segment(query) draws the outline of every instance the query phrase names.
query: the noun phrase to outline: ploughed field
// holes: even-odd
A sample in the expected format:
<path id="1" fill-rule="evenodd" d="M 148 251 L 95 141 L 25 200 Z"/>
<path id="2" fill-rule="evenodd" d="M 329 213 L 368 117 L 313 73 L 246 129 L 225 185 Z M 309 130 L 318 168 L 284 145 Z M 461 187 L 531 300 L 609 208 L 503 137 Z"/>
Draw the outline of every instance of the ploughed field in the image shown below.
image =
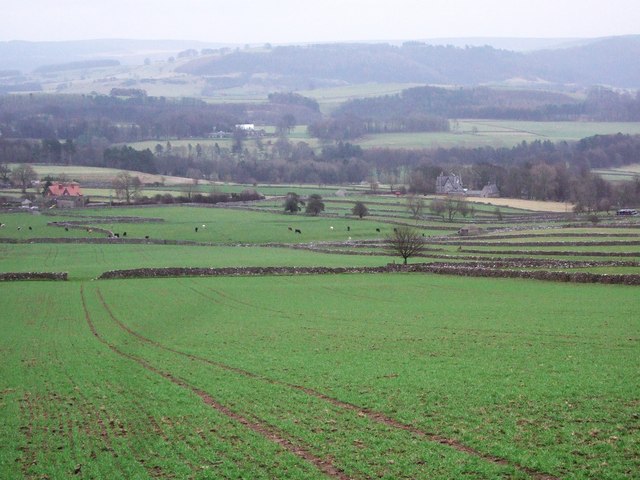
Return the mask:
<path id="1" fill-rule="evenodd" d="M 419 273 L 333 274 L 97 279 L 103 271 L 134 268 L 279 266 L 316 267 L 373 267 L 400 260 L 384 249 L 384 239 L 397 225 L 412 224 L 425 234 L 426 251 L 408 263 L 438 262 L 472 269 L 640 274 L 637 220 L 606 216 L 596 225 L 574 218 L 504 209 L 501 220 L 492 216 L 492 208 L 477 207 L 481 234 L 463 238 L 453 233 L 473 220 L 456 217 L 453 223 L 426 217 L 417 221 L 403 210 L 401 199 L 368 200 L 371 215 L 361 220 L 348 216 L 349 200 L 327 200 L 329 217 L 273 214 L 273 202 L 247 210 L 189 207 L 99 209 L 43 215 L 3 213 L 0 234 L 0 272 L 69 272 L 68 282 L 0 282 L 0 319 L 0 478 L 579 478 L 632 478 L 640 468 L 640 369 L 640 304 L 637 286 L 551 282 L 525 279 L 483 278 Z"/>

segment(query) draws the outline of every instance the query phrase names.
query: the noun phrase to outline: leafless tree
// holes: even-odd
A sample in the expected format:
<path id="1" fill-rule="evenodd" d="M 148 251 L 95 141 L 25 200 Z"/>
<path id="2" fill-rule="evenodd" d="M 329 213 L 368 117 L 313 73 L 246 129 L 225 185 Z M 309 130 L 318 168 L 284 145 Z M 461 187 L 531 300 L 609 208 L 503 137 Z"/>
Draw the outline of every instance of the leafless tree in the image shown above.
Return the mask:
<path id="1" fill-rule="evenodd" d="M 414 219 L 418 220 L 421 217 L 424 209 L 424 200 L 420 196 L 412 195 L 407 195 L 407 209 Z"/>
<path id="2" fill-rule="evenodd" d="M 11 172 L 11 179 L 15 185 L 19 185 L 23 193 L 25 193 L 27 188 L 31 186 L 32 182 L 38 179 L 38 175 L 31 165 L 27 164 L 20 164 L 14 168 Z"/>
<path id="3" fill-rule="evenodd" d="M 443 218 L 443 222 L 445 218 L 444 213 L 446 210 L 446 204 L 444 200 L 438 199 L 433 199 L 430 205 L 430 211 L 434 214 Z"/>
<path id="4" fill-rule="evenodd" d="M 140 196 L 142 189 L 142 183 L 138 176 L 132 176 L 127 172 L 122 172 L 117 175 L 113 181 L 113 187 L 116 193 L 116 196 L 125 200 L 128 205 L 131 201 Z"/>
<path id="5" fill-rule="evenodd" d="M 391 253 L 401 256 L 404 260 L 404 264 L 407 264 L 407 259 L 413 256 L 420 254 L 424 248 L 424 239 L 418 231 L 412 228 L 405 226 L 400 226 L 395 228 L 392 234 L 386 238 L 387 248 Z"/>

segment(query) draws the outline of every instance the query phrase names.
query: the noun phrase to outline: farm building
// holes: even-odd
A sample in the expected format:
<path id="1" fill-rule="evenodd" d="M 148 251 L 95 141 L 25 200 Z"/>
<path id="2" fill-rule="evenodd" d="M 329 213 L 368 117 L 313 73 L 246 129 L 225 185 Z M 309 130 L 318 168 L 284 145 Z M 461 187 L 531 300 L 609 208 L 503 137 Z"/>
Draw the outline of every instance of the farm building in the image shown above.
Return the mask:
<path id="1" fill-rule="evenodd" d="M 499 197 L 499 192 L 496 184 L 486 184 L 482 190 L 467 190 L 466 193 L 467 196 L 481 197 L 484 198 L 495 198 Z"/>
<path id="2" fill-rule="evenodd" d="M 462 183 L 461 177 L 455 174 L 445 175 L 442 173 L 436 178 L 436 194 L 458 194 L 465 195 L 465 190 Z"/>
<path id="3" fill-rule="evenodd" d="M 488 198 L 494 198 L 499 197 L 499 191 L 495 183 L 485 185 L 482 190 L 469 190 L 465 188 L 462 182 L 461 177 L 455 174 L 445 175 L 442 173 L 436 178 L 436 194 L 449 195 L 461 195 Z"/>
<path id="4" fill-rule="evenodd" d="M 49 186 L 45 195 L 50 199 L 54 199 L 58 208 L 77 208 L 85 205 L 85 199 L 78 183 L 74 182 L 56 182 Z"/>

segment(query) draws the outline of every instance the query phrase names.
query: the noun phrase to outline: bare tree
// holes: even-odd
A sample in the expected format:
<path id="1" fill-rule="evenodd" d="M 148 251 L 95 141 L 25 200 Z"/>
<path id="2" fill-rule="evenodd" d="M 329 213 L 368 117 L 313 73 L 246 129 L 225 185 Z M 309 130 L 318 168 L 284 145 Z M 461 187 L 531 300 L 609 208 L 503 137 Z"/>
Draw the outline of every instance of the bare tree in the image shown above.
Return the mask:
<path id="1" fill-rule="evenodd" d="M 138 176 L 132 176 L 127 172 L 120 172 L 115 178 L 112 183 L 114 189 L 116 193 L 116 196 L 125 200 L 127 204 L 131 203 L 131 200 L 134 200 L 140 196 L 142 189 L 142 183 Z"/>
<path id="2" fill-rule="evenodd" d="M 468 201 L 462 199 L 457 201 L 457 205 L 456 207 L 458 212 L 465 218 L 468 216 L 471 211 L 470 206 Z"/>
<path id="3" fill-rule="evenodd" d="M 424 201 L 421 197 L 414 195 L 407 195 L 407 209 L 414 219 L 418 220 L 422 215 L 424 208 Z"/>
<path id="4" fill-rule="evenodd" d="M 446 204 L 443 200 L 439 199 L 433 199 L 430 205 L 430 211 L 434 214 L 443 218 L 443 222 L 445 218 L 444 213 L 446 210 Z"/>
<path id="5" fill-rule="evenodd" d="M 11 173 L 11 180 L 17 185 L 21 187 L 22 193 L 26 193 L 26 188 L 30 187 L 33 182 L 38 179 L 38 175 L 31 165 L 27 164 L 20 164 L 13 169 Z"/>
<path id="6" fill-rule="evenodd" d="M 387 248 L 391 253 L 396 254 L 402 257 L 404 261 L 404 264 L 407 264 L 407 259 L 413 256 L 420 254 L 424 248 L 424 240 L 420 233 L 416 230 L 406 226 L 395 227 L 393 233 L 386 238 Z"/>
<path id="7" fill-rule="evenodd" d="M 0 163 L 0 180 L 1 180 L 8 183 L 10 178 L 11 170 L 7 164 L 5 163 Z"/>
<path id="8" fill-rule="evenodd" d="M 449 222 L 452 222 L 457 212 L 458 213 L 459 212 L 458 207 L 458 201 L 454 201 L 454 199 L 450 197 L 447 199 L 445 203 L 448 219 Z"/>

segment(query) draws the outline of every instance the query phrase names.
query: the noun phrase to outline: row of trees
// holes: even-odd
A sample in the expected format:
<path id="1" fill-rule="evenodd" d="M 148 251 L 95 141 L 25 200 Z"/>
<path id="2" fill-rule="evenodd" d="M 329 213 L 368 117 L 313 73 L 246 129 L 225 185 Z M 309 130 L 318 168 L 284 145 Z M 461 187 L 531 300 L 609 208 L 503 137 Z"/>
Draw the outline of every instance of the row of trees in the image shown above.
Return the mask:
<path id="1" fill-rule="evenodd" d="M 413 193 L 434 194 L 436 179 L 441 173 L 451 172 L 460 175 L 466 188 L 479 190 L 489 183 L 496 183 L 502 196 L 542 200 L 568 201 L 580 203 L 587 209 L 595 209 L 602 199 L 607 199 L 611 205 L 631 204 L 634 198 L 630 188 L 612 185 L 591 173 L 591 167 L 609 167 L 635 163 L 640 156 L 640 136 L 618 135 L 594 136 L 577 142 L 539 142 L 523 143 L 512 148 L 495 149 L 491 147 L 468 149 L 461 148 L 413 151 L 385 149 L 365 150 L 346 141 L 325 146 L 319 154 L 305 142 L 292 142 L 284 137 L 273 140 L 241 138 L 237 146 L 230 148 L 209 144 L 173 148 L 169 142 L 157 144 L 153 152 L 148 149 L 140 151 L 127 146 L 111 147 L 102 143 L 85 144 L 73 141 L 44 140 L 39 142 L 0 138 L 0 166 L 12 163 L 56 163 L 107 167 L 194 178 L 252 183 L 258 182 L 336 184 L 368 182 L 373 185 L 379 182 L 395 185 L 407 185 Z"/>

